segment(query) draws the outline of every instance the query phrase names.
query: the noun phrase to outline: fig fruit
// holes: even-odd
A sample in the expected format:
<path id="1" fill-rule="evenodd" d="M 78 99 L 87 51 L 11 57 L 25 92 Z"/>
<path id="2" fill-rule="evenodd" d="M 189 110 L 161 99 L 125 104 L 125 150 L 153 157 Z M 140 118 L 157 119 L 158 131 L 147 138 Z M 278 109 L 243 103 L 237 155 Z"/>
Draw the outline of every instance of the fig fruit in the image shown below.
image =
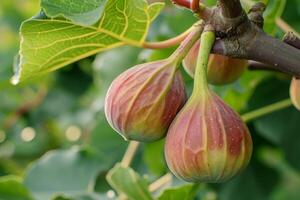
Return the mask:
<path id="1" fill-rule="evenodd" d="M 178 177 L 186 181 L 195 182 L 222 182 L 231 178 L 247 166 L 252 153 L 252 141 L 247 127 L 240 117 L 215 94 L 210 91 L 208 95 L 200 98 L 196 96 L 192 97 L 180 112 L 172 123 L 167 134 L 165 149 L 165 156 L 169 169 Z"/>
<path id="2" fill-rule="evenodd" d="M 215 34 L 211 31 L 205 31 L 201 37 L 201 47 L 198 56 L 193 91 L 191 96 L 186 104 L 178 114 L 170 126 L 167 134 L 165 146 L 165 156 L 169 169 L 178 177 L 186 181 L 195 182 L 222 182 L 231 178 L 247 166 L 252 153 L 252 140 L 248 128 L 239 115 L 221 100 L 214 92 L 209 89 L 206 72 L 209 59 L 209 55 L 214 42 Z"/>
<path id="3" fill-rule="evenodd" d="M 211 54 L 209 60 L 207 72 L 207 78 L 209 83 L 216 85 L 222 85 L 231 83 L 237 80 L 243 73 L 247 67 L 248 65 L 248 61 L 246 60 L 230 58 L 225 56 L 213 54 Z M 192 77 L 194 77 L 195 70 L 197 61 L 197 56 L 199 51 L 200 43 L 201 42 L 197 42 L 192 48 L 183 61 L 183 65 L 186 72 Z"/>
<path id="4" fill-rule="evenodd" d="M 293 78 L 291 83 L 290 90 L 290 96 L 293 104 L 299 111 L 300 109 L 300 79 Z"/>
<path id="5" fill-rule="evenodd" d="M 193 45 L 199 38 L 203 29 L 202 25 L 197 23 L 193 27 L 190 32 L 171 56 L 166 59 L 162 60 L 138 65 L 127 70 L 116 78 L 111 85 L 107 93 L 104 106 L 106 117 L 110 125 L 121 135 L 127 140 L 134 140 L 144 142 L 150 142 L 155 141 L 164 137 L 170 124 L 176 115 L 186 102 L 186 96 L 184 84 L 182 77 L 178 69 L 179 64 L 186 55 Z"/>
<path id="6" fill-rule="evenodd" d="M 174 64 L 168 60 L 164 60 L 138 65 L 124 72 L 115 79 L 108 90 L 105 102 L 105 111 L 106 117 L 110 125 L 127 140 L 135 140 L 145 142 L 155 141 L 164 137 L 170 124 L 178 112 L 182 107 L 186 101 L 186 96 L 183 79 L 180 73 Z"/>

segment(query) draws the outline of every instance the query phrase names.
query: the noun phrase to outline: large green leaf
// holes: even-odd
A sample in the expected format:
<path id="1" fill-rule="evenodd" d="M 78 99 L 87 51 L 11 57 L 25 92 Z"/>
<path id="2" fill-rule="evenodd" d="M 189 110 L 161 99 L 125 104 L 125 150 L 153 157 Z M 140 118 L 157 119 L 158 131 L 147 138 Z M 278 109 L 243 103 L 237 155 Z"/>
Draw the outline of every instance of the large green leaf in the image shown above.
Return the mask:
<path id="1" fill-rule="evenodd" d="M 269 195 L 273 188 L 277 183 L 277 179 L 275 171 L 268 168 L 264 166 L 259 163 L 254 163 L 252 158 L 251 164 L 246 170 L 232 180 L 222 185 L 220 192 L 218 194 L 220 200 L 264 200 L 268 199 Z"/>
<path id="2" fill-rule="evenodd" d="M 29 189 L 37 200 L 48 200 L 58 194 L 64 194 L 72 196 L 75 195 L 81 195 L 93 189 L 96 178 L 99 172 L 106 168 L 106 163 L 101 163 L 99 159 L 90 152 L 75 147 L 69 150 L 63 150 L 55 151 L 48 153 L 32 165 L 27 172 L 25 178 L 24 183 Z"/>
<path id="3" fill-rule="evenodd" d="M 128 44 L 139 46 L 144 42 L 150 26 L 151 21 L 158 15 L 164 4 L 160 3 L 154 3 L 149 5 L 143 0 L 109 0 L 107 3 L 99 23 L 94 26 L 82 26 L 60 18 L 50 19 L 33 18 L 24 22 L 21 28 L 21 37 L 20 56 L 19 61 L 16 65 L 16 73 L 12 80 L 14 84 L 49 72 L 99 52 L 123 45 Z"/>
<path id="4" fill-rule="evenodd" d="M 145 180 L 136 173 L 133 169 L 124 167 L 119 164 L 115 164 L 117 165 L 112 169 L 111 169 L 107 175 L 107 180 L 112 187 L 120 194 L 118 195 L 126 196 L 128 199 L 133 200 L 151 200 L 153 199 L 148 189 L 148 185 Z"/>
<path id="5" fill-rule="evenodd" d="M 97 22 L 99 19 L 102 13 L 106 0 L 42 0 L 41 2 L 41 6 L 49 17 L 57 17 L 62 16 L 73 21 L 73 22 L 78 23 L 85 25 L 91 25 Z"/>
<path id="6" fill-rule="evenodd" d="M 32 200 L 32 198 L 26 187 L 23 185 L 21 179 L 17 177 L 11 176 L 0 177 L 0 200 Z"/>
<path id="7" fill-rule="evenodd" d="M 158 198 L 158 200 L 192 200 L 195 198 L 197 191 L 197 190 L 199 186 L 197 185 L 190 184 L 188 185 L 184 185 L 179 187 L 173 188 L 169 188 L 163 191 L 163 192 Z"/>
<path id="8" fill-rule="evenodd" d="M 300 131 L 300 112 L 295 109 L 296 108 L 291 107 L 270 114 L 261 118 L 257 119 L 253 122 L 258 133 L 265 138 L 275 144 L 283 148 L 284 152 L 286 158 L 292 166 L 300 169 L 300 147 L 298 142 L 300 138 L 299 129 Z M 250 106 L 253 109 L 274 103 L 279 101 L 283 99 L 289 98 L 289 81 L 280 80 L 274 78 L 263 81 L 257 88 L 254 94 L 249 102 Z"/>

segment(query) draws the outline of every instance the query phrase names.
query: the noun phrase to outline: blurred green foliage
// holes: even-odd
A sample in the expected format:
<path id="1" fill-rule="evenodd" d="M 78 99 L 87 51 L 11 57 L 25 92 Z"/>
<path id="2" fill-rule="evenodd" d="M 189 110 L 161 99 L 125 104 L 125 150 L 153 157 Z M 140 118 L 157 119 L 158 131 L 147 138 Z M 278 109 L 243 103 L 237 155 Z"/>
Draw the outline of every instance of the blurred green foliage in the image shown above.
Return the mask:
<path id="1" fill-rule="evenodd" d="M 13 62 L 18 50 L 19 39 L 18 32 L 21 22 L 39 12 L 39 0 L 0 0 L 0 153 L 0 200 L 79 200 L 116 199 L 116 194 L 106 181 L 106 174 L 122 157 L 128 143 L 123 140 L 107 123 L 103 111 L 103 102 L 107 88 L 115 77 L 126 69 L 138 63 L 167 57 L 173 49 L 152 51 L 128 46 L 115 49 L 87 58 L 35 80 L 14 87 L 8 82 L 13 74 Z M 249 124 L 255 146 L 252 160 L 247 170 L 230 182 L 222 184 L 201 184 L 196 187 L 177 180 L 174 176 L 170 189 L 159 191 L 154 194 L 159 200 L 176 199 L 267 200 L 296 200 L 300 199 L 300 124 L 300 113 L 291 107 L 258 119 Z M 237 82 L 227 86 L 213 88 L 238 112 L 244 113 L 289 97 L 288 90 L 290 77 L 275 73 L 249 71 Z M 163 155 L 163 140 L 152 144 L 142 144 L 134 161 L 131 169 L 123 169 L 117 172 L 129 182 L 141 181 L 143 189 L 148 194 L 146 185 L 164 174 L 168 172 Z M 161 40 L 175 36 L 187 29 L 197 19 L 188 11 L 167 3 L 167 6 L 152 25 L 148 36 L 148 40 Z M 281 17 L 296 30 L 300 32 L 300 0 L 287 0 Z M 274 16 L 277 6 L 283 1 L 271 0 L 266 15 L 274 17 L 267 18 L 268 32 L 280 38 L 284 32 L 276 26 Z M 192 80 L 184 73 L 188 91 L 192 89 Z M 134 187 L 127 188 L 136 199 Z"/>

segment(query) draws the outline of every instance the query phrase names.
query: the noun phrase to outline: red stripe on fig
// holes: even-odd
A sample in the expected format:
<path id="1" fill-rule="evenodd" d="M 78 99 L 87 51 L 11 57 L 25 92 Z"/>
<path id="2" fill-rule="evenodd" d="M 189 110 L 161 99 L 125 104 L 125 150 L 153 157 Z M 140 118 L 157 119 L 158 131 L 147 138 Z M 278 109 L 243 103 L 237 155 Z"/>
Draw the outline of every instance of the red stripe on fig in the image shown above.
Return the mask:
<path id="1" fill-rule="evenodd" d="M 291 83 L 290 90 L 290 96 L 293 104 L 299 111 L 300 109 L 300 79 L 293 78 Z"/>
<path id="2" fill-rule="evenodd" d="M 208 91 L 208 93 L 201 96 L 193 95 L 171 124 L 167 135 L 165 147 L 165 155 L 167 163 L 171 171 L 178 177 L 186 181 L 197 182 L 222 182 L 231 178 L 247 166 L 252 153 L 252 140 L 247 127 L 238 114 L 223 102 L 215 93 Z"/>
<path id="3" fill-rule="evenodd" d="M 115 79 L 109 89 L 105 101 L 105 111 L 106 117 L 111 126 L 127 140 L 135 140 L 145 142 L 155 141 L 164 137 L 170 124 L 186 101 L 186 97 L 184 83 L 181 74 L 177 70 L 173 63 L 167 60 L 163 60 L 150 63 L 142 64 L 134 67 L 124 72 Z"/>
<path id="4" fill-rule="evenodd" d="M 209 83 L 216 85 L 222 85 L 231 83 L 237 80 L 243 74 L 246 69 L 248 65 L 248 61 L 246 60 L 239 59 L 235 59 L 220 55 L 212 54 L 210 57 L 208 66 L 207 77 Z M 183 64 L 184 68 L 188 74 L 192 77 L 194 77 L 195 70 L 197 62 L 197 58 L 200 46 L 200 42 L 197 42 L 190 51 L 183 61 Z"/>

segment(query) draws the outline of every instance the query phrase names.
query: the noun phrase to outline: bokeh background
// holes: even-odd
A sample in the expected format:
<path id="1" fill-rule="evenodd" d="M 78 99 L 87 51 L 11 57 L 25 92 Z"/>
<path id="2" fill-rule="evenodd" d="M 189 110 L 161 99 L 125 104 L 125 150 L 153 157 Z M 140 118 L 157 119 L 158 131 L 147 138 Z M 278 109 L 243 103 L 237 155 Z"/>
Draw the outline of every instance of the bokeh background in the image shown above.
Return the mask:
<path id="1" fill-rule="evenodd" d="M 107 89 L 113 79 L 124 70 L 138 63 L 167 57 L 174 49 L 152 51 L 128 46 L 111 50 L 85 59 L 35 80 L 13 87 L 9 81 L 13 74 L 13 66 L 14 58 L 18 51 L 19 41 L 18 31 L 22 21 L 36 14 L 40 9 L 38 0 L 0 0 L 0 200 L 25 200 L 29 199 L 46 200 L 54 199 L 61 195 L 74 199 L 116 199 L 115 194 L 105 180 L 106 173 L 116 162 L 120 161 L 128 144 L 108 126 L 103 113 L 103 101 Z M 292 107 L 288 108 L 258 119 L 249 124 L 254 143 L 254 153 L 249 167 L 240 175 L 228 183 L 220 184 L 202 184 L 198 192 L 196 199 L 248 200 L 256 199 L 289 200 L 300 200 L 300 113 Z M 229 104 L 239 112 L 243 113 L 284 99 L 289 98 L 289 86 L 291 77 L 274 72 L 248 71 L 234 84 L 214 88 L 222 97 Z M 166 39 L 179 34 L 188 28 L 197 19 L 188 11 L 169 4 L 151 27 L 148 39 L 154 41 Z M 281 39 L 284 33 L 278 26 L 278 18 L 282 19 L 297 31 L 300 32 L 300 0 L 270 0 L 266 16 L 265 31 Z M 135 170 L 150 182 L 168 172 L 163 155 L 163 140 L 155 143 L 141 145 L 132 165 Z M 167 187 L 186 184 L 174 177 Z M 192 86 L 192 81 L 183 71 L 188 91 Z"/>

